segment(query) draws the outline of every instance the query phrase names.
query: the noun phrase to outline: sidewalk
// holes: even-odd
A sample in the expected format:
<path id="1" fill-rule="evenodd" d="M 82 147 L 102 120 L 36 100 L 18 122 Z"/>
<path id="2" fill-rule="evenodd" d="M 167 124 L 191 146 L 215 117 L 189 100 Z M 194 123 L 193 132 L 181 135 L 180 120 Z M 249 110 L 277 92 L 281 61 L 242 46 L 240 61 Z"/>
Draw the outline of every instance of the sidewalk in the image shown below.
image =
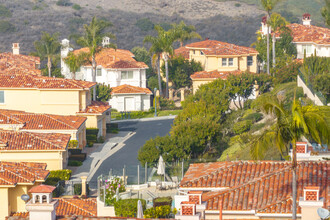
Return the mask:
<path id="1" fill-rule="evenodd" d="M 101 163 L 107 158 L 124 146 L 123 142 L 135 134 L 134 132 L 123 131 L 119 131 L 118 134 L 111 134 L 111 137 L 106 140 L 101 146 L 95 147 L 95 150 L 91 152 L 87 155 L 86 159 L 83 163 L 83 165 L 74 170 L 73 169 L 73 173 L 71 177 L 72 180 L 80 180 L 81 175 L 82 176 L 88 176 L 87 180 L 90 180 L 93 175 L 98 168 Z"/>

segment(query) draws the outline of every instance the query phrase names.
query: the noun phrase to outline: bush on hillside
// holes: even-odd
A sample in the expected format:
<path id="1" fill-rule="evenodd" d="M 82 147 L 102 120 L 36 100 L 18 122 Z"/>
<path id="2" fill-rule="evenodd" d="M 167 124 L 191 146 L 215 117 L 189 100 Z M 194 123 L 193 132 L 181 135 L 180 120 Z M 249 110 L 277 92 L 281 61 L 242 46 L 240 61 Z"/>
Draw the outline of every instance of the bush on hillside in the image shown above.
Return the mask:
<path id="1" fill-rule="evenodd" d="M 69 1 L 71 0 L 58 0 L 56 3 L 56 5 L 61 6 L 70 6 L 73 4 Z"/>
<path id="2" fill-rule="evenodd" d="M 71 7 L 76 10 L 81 10 L 81 6 L 79 4 L 75 4 Z"/>
<path id="3" fill-rule="evenodd" d="M 250 120 L 243 120 L 245 121 L 240 121 L 235 123 L 233 127 L 234 132 L 239 135 L 240 134 L 241 134 L 249 130 L 250 130 L 251 124 L 252 126 L 252 121 Z"/>
<path id="4" fill-rule="evenodd" d="M 252 113 L 247 115 L 243 117 L 245 121 L 246 120 L 251 120 L 253 124 L 254 123 L 259 121 L 263 118 L 263 114 L 258 112 L 254 112 L 256 113 Z"/>
<path id="5" fill-rule="evenodd" d="M 153 30 L 154 26 L 154 25 L 150 20 L 149 18 L 144 18 L 137 20 L 137 21 L 135 25 L 138 27 L 143 31 L 148 31 Z"/>
<path id="6" fill-rule="evenodd" d="M 14 25 L 8 21 L 4 20 L 1 20 L 0 23 L 0 34 L 1 32 L 4 33 L 11 33 L 16 31 L 16 29 Z"/>
<path id="7" fill-rule="evenodd" d="M 0 4 L 0 17 L 11 17 L 12 15 L 11 11 L 4 5 Z"/>

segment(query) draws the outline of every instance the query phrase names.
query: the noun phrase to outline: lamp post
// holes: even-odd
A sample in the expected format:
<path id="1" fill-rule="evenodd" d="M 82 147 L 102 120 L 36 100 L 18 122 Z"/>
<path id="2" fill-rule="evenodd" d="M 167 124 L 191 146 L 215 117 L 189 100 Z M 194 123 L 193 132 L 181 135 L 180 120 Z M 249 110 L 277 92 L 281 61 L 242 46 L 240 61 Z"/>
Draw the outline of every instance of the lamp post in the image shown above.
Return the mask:
<path id="1" fill-rule="evenodd" d="M 157 117 L 157 101 L 156 96 L 157 88 L 154 88 L 154 96 L 155 110 L 155 115 L 153 116 Z"/>

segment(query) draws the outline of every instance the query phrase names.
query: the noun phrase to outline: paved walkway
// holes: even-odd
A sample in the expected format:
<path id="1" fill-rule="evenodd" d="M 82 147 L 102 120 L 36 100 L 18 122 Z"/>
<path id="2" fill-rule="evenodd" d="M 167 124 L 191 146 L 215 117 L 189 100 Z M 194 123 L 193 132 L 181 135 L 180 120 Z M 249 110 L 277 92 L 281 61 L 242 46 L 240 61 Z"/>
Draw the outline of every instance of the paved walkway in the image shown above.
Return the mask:
<path id="1" fill-rule="evenodd" d="M 98 167 L 103 161 L 103 160 L 107 158 L 124 146 L 125 145 L 121 144 L 123 142 L 134 134 L 134 132 L 123 131 L 119 131 L 118 134 L 111 134 L 111 138 L 108 138 L 102 145 L 97 147 L 94 151 L 87 155 L 86 159 L 83 163 L 83 165 L 74 170 L 71 179 L 75 180 L 80 179 L 81 176 L 87 176 L 89 181 L 90 177 L 92 177 L 94 173 L 98 168 Z"/>

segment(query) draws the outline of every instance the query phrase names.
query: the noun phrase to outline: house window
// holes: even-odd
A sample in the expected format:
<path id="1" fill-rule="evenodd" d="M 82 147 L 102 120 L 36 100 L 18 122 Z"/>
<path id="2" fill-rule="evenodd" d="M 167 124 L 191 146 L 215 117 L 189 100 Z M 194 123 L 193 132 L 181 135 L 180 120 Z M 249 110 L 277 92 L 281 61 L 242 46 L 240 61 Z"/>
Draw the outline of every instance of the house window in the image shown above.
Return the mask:
<path id="1" fill-rule="evenodd" d="M 222 58 L 222 66 L 227 66 L 227 58 Z"/>
<path id="2" fill-rule="evenodd" d="M 247 64 L 248 66 L 252 66 L 253 64 L 253 57 L 252 56 L 248 56 L 247 59 Z"/>
<path id="3" fill-rule="evenodd" d="M 204 55 L 204 52 L 201 51 L 200 54 L 203 55 Z"/>
<path id="4" fill-rule="evenodd" d="M 307 54 L 311 54 L 312 52 L 312 46 L 310 45 L 304 45 L 303 48 L 303 53 L 305 50 Z"/>
<path id="5" fill-rule="evenodd" d="M 97 69 L 96 72 L 96 76 L 102 76 L 102 69 Z"/>
<path id="6" fill-rule="evenodd" d="M 0 104 L 3 103 L 1 104 L 5 103 L 4 100 L 5 102 L 4 95 L 4 91 L 0 91 Z"/>
<path id="7" fill-rule="evenodd" d="M 233 58 L 229 58 L 228 66 L 229 64 L 229 66 L 233 66 Z"/>
<path id="8" fill-rule="evenodd" d="M 133 71 L 121 71 L 121 79 L 133 79 Z"/>
<path id="9" fill-rule="evenodd" d="M 193 50 L 193 54 L 195 54 L 195 50 Z"/>

